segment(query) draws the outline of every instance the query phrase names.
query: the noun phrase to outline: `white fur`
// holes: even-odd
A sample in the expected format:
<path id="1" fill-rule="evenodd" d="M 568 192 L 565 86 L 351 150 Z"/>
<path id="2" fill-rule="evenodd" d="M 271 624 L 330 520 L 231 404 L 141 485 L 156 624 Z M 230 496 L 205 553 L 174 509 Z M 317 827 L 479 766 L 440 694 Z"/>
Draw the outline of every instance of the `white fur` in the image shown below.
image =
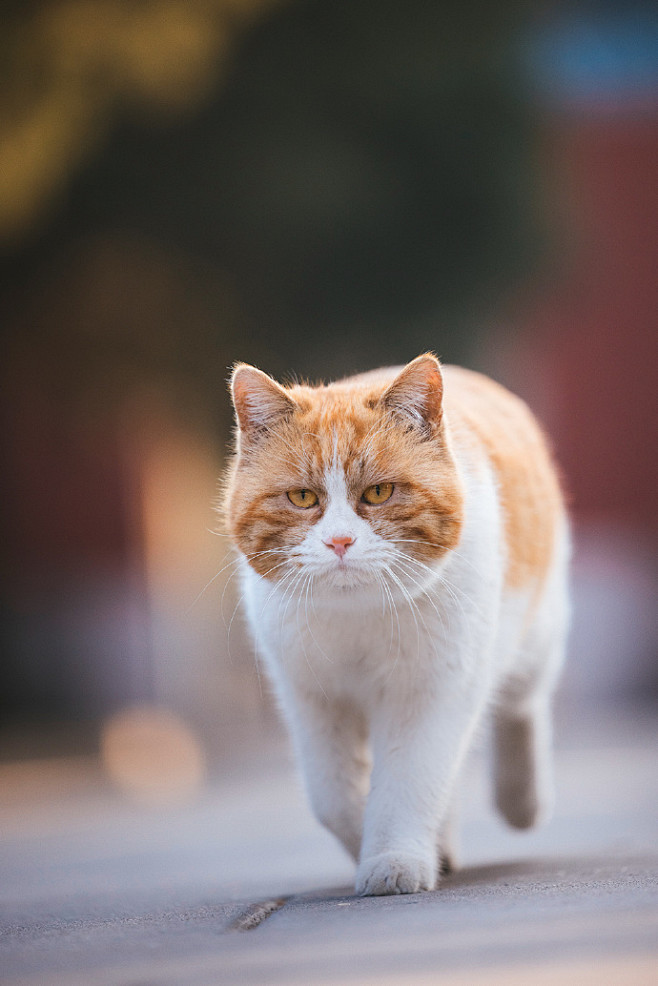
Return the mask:
<path id="1" fill-rule="evenodd" d="M 349 505 L 342 468 L 335 462 L 326 476 L 327 508 L 290 559 L 302 565 L 288 571 L 277 585 L 261 577 L 244 562 L 243 580 L 249 622 L 288 722 L 313 810 L 358 862 L 356 889 L 359 894 L 405 893 L 435 887 L 440 857 L 449 861 L 453 849 L 446 841 L 454 788 L 465 755 L 487 706 L 495 707 L 496 797 L 499 808 L 513 825 L 531 825 L 550 802 L 549 703 L 561 661 L 567 621 L 566 574 L 568 547 L 566 521 L 560 530 L 551 572 L 540 592 L 506 593 L 503 586 L 504 548 L 496 483 L 491 473 L 472 474 L 457 456 L 465 493 L 465 521 L 458 548 L 431 570 L 401 561 L 395 552 L 405 548 L 382 539 Z M 332 536 L 354 538 L 342 561 L 324 542 Z"/>

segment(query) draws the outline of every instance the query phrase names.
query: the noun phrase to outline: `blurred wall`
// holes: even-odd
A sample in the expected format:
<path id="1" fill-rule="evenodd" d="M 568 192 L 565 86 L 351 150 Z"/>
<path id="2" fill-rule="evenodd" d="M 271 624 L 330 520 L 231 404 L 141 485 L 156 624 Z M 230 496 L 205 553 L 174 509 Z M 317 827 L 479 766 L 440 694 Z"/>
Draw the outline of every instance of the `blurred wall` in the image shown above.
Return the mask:
<path id="1" fill-rule="evenodd" d="M 658 285 L 654 274 L 658 252 L 658 192 L 654 174 L 658 150 L 658 15 L 651 4 L 561 4 L 528 40 L 528 52 L 543 125 L 547 203 L 555 221 L 554 242 L 560 251 L 519 297 L 513 332 L 489 339 L 491 368 L 534 406 L 549 428 L 563 472 L 575 525 L 574 588 L 574 625 L 563 695 L 573 690 L 576 701 L 634 697 L 654 701 L 658 687 L 658 634 L 655 618 L 658 548 L 658 406 L 655 401 L 658 348 Z"/>

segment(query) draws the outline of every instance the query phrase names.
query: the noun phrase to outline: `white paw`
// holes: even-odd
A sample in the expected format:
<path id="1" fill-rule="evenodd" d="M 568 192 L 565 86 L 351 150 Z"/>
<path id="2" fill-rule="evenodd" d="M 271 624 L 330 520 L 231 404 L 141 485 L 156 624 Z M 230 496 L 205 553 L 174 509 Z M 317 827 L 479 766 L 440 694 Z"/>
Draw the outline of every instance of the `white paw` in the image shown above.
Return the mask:
<path id="1" fill-rule="evenodd" d="M 372 895 L 406 894 L 434 889 L 436 880 L 434 859 L 431 861 L 402 852 L 392 851 L 368 858 L 361 862 L 357 871 L 356 884 L 356 893 L 363 896 Z"/>

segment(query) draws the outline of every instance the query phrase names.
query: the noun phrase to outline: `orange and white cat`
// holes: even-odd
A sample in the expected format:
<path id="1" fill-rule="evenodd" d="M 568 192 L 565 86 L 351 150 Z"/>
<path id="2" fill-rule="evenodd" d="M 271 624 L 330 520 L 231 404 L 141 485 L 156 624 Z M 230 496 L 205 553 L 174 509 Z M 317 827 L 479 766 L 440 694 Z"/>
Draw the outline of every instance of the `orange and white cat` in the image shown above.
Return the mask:
<path id="1" fill-rule="evenodd" d="M 452 866 L 450 809 L 462 762 L 486 710 L 493 713 L 496 806 L 513 826 L 529 827 L 550 807 L 550 703 L 563 654 L 568 615 L 568 527 L 558 479 L 540 429 L 524 403 L 484 376 L 440 363 L 428 353 L 401 368 L 381 369 L 324 386 L 281 386 L 260 370 L 240 363 L 233 372 L 232 391 L 238 424 L 236 450 L 227 484 L 226 509 L 230 534 L 241 555 L 246 608 L 255 643 L 266 665 L 285 714 L 313 810 L 357 861 L 356 891 L 361 894 L 411 893 L 435 888 L 440 870 Z"/>

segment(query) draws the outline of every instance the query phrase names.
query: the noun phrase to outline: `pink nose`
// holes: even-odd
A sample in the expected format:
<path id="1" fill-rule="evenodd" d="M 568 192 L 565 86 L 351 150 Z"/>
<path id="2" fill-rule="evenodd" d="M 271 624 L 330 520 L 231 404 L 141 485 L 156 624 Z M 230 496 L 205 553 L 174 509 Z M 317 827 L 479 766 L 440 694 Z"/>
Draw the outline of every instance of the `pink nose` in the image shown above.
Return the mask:
<path id="1" fill-rule="evenodd" d="M 348 546 L 354 543 L 354 539 L 349 536 L 335 536 L 323 541 L 330 548 L 341 558 L 345 555 Z"/>

